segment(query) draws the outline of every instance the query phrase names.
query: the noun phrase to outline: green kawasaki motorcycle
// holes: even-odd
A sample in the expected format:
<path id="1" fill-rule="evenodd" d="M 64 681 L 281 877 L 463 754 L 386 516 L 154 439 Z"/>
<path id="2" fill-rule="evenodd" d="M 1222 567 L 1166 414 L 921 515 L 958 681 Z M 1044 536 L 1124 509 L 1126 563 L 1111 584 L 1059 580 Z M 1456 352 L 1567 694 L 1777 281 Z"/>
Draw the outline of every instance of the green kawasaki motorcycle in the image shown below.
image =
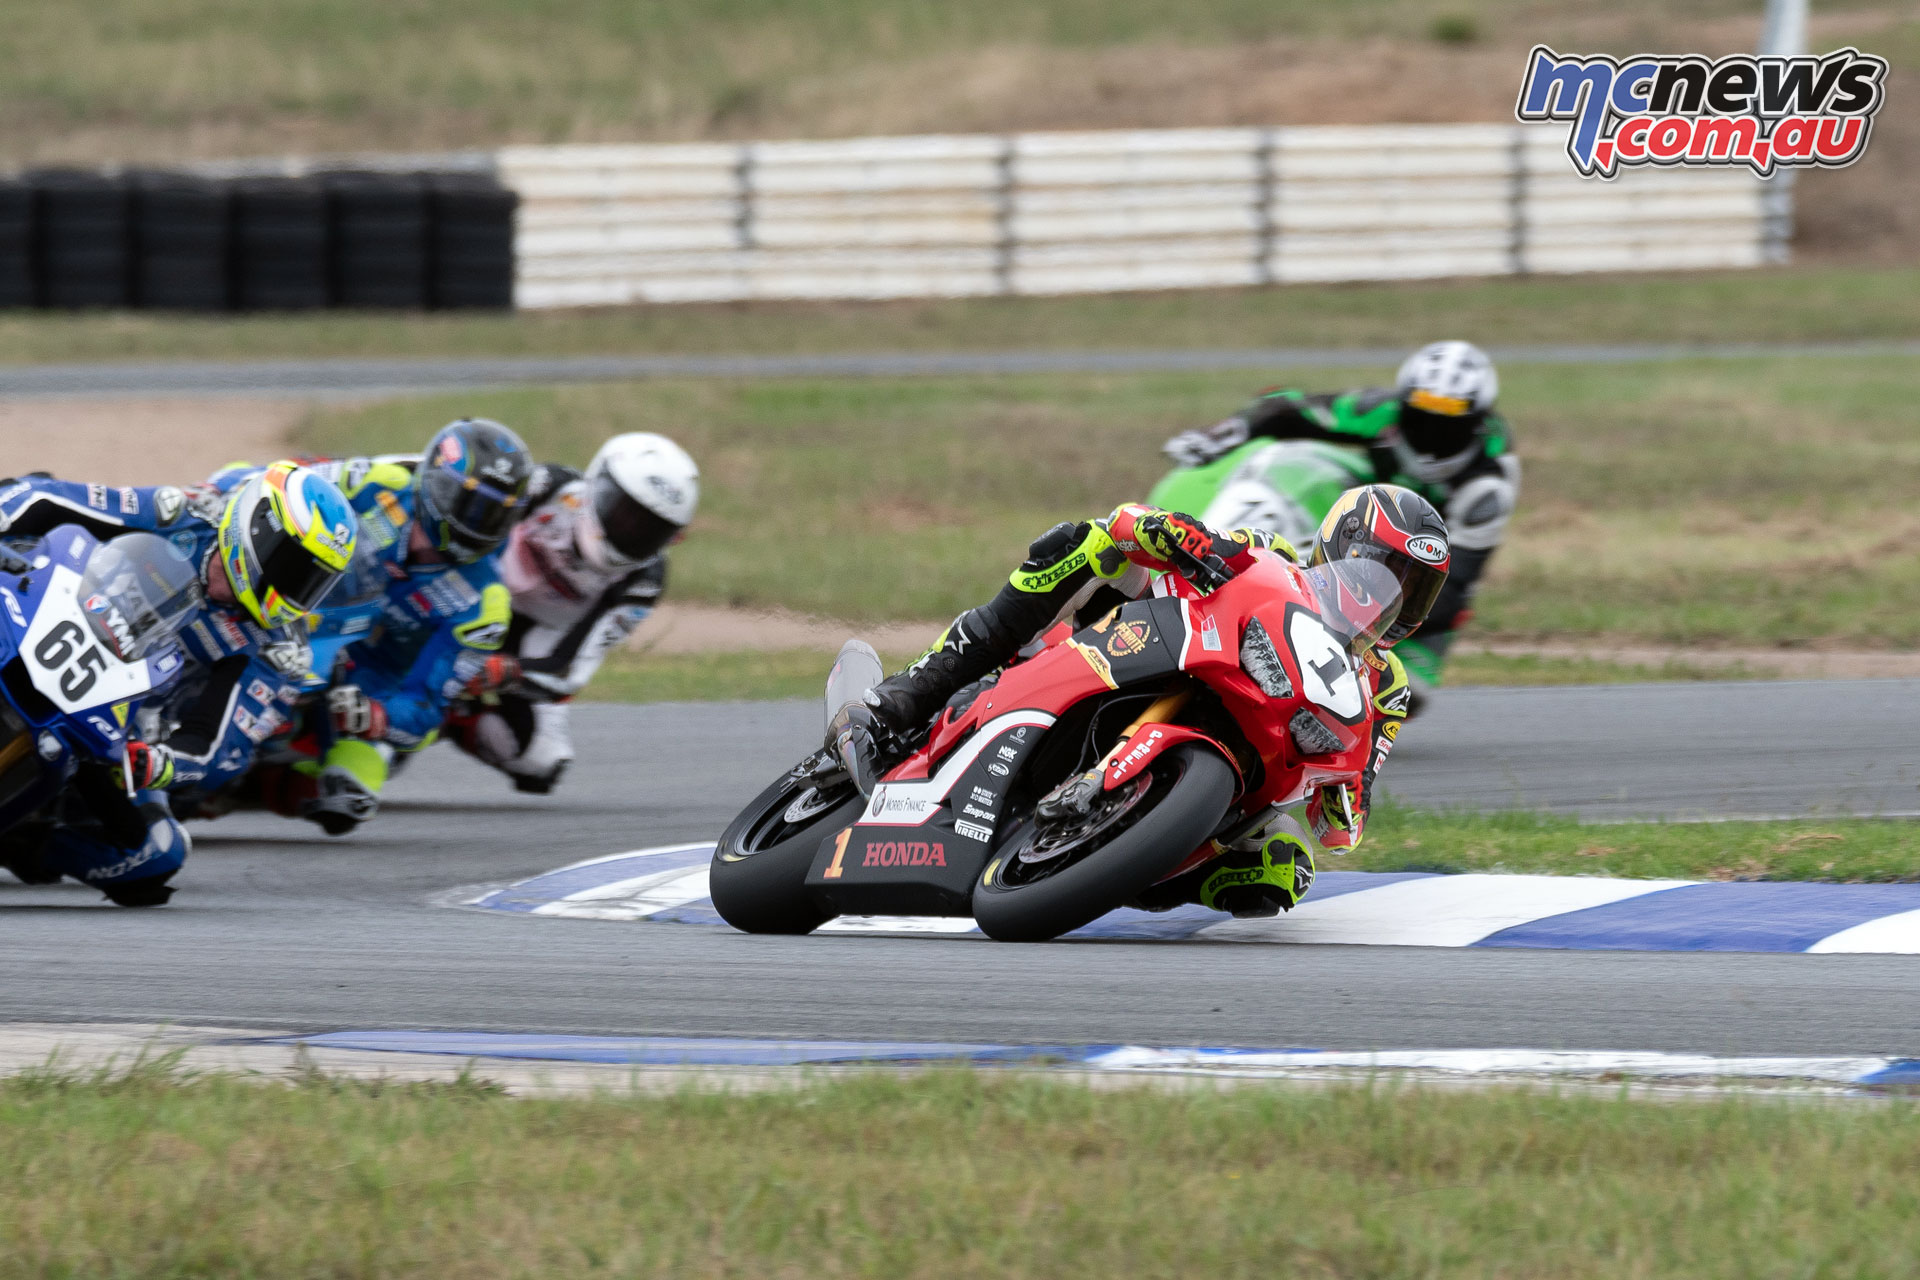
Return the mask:
<path id="1" fill-rule="evenodd" d="M 1152 505 L 1197 516 L 1215 528 L 1225 530 L 1247 527 L 1270 531 L 1289 541 L 1304 557 L 1324 516 L 1344 491 L 1374 481 L 1370 460 L 1357 450 L 1317 441 L 1255 439 L 1202 466 L 1177 468 L 1161 479 L 1147 498 Z M 1418 695 L 1425 697 L 1440 681 L 1441 656 L 1419 640 L 1407 639 L 1395 645 Z"/>

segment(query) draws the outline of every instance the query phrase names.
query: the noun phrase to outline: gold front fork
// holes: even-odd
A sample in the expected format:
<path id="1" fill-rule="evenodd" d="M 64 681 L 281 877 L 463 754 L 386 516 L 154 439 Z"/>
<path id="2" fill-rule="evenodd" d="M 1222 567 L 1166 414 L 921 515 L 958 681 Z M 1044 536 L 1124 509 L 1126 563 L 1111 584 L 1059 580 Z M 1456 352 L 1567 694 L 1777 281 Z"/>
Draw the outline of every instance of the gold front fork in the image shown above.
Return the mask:
<path id="1" fill-rule="evenodd" d="M 1183 687 L 1160 697 L 1152 703 L 1121 733 L 1119 741 L 1123 743 L 1132 737 L 1145 724 L 1161 721 L 1168 721 L 1182 709 L 1191 696 L 1191 688 Z"/>

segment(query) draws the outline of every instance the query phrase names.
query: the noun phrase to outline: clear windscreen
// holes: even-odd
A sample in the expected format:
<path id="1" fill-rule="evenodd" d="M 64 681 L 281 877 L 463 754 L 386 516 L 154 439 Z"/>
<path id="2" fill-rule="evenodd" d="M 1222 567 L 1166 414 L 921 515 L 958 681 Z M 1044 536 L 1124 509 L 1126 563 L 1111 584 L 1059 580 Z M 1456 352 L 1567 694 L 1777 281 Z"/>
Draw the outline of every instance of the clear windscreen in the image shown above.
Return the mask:
<path id="1" fill-rule="evenodd" d="M 1313 593 L 1319 616 L 1335 633 L 1345 639 L 1351 652 L 1358 653 L 1374 646 L 1399 615 L 1404 599 L 1400 582 L 1391 570 L 1376 560 L 1353 558 L 1309 567 L 1302 572 Z"/>
<path id="2" fill-rule="evenodd" d="M 79 584 L 78 599 L 88 624 L 99 641 L 126 663 L 138 660 L 171 637 L 204 600 L 198 569 L 189 554 L 165 538 L 149 533 L 131 533 L 99 545 L 90 557 Z"/>

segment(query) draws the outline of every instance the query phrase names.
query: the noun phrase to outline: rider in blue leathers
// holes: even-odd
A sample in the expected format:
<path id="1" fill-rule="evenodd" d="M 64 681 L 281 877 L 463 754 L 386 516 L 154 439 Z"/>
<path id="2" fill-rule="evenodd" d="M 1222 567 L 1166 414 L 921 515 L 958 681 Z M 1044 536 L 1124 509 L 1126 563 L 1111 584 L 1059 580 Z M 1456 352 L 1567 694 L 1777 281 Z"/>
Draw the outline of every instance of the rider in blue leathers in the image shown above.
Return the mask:
<path id="1" fill-rule="evenodd" d="M 169 791 L 215 790 L 239 778 L 251 765 L 256 747 L 286 720 L 310 665 L 303 620 L 325 597 L 351 558 L 355 541 L 352 513 L 340 491 L 321 475 L 291 463 L 277 463 L 225 493 L 209 487 L 113 487 L 30 476 L 0 488 L 0 532 L 11 538 L 40 538 L 61 525 L 78 525 L 102 540 L 137 530 L 164 535 L 199 564 L 206 598 L 178 632 L 189 661 L 181 680 L 158 707 L 142 712 L 139 740 L 130 743 L 127 763 L 133 775 L 84 770 L 75 778 L 74 821 L 62 821 L 38 848 L 8 848 L 5 861 L 21 878 L 45 883 L 67 876 L 95 886 L 123 905 L 164 904 L 192 843 L 169 807 Z"/>
<path id="2" fill-rule="evenodd" d="M 317 766 L 298 767 L 262 781 L 263 799 L 276 810 L 312 820 L 330 834 L 345 834 L 376 812 L 379 793 L 400 757 L 432 743 L 452 701 L 482 674 L 505 640 L 512 614 L 510 594 L 498 579 L 494 554 L 522 509 L 533 465 L 524 444 L 506 427 L 486 419 L 462 419 L 442 428 L 430 442 L 416 470 L 394 462 L 363 458 L 313 465 L 338 482 L 358 516 L 361 556 L 383 569 L 388 582 L 363 637 L 346 646 L 318 717 L 325 742 Z"/>

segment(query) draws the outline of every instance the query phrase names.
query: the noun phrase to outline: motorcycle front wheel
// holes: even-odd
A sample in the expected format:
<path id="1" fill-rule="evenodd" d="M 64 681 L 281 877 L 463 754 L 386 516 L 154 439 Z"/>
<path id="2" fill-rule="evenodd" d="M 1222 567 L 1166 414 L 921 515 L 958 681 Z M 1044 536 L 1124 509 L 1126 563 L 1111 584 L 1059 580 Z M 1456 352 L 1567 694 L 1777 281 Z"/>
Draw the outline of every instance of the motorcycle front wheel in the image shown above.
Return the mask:
<path id="1" fill-rule="evenodd" d="M 1219 824 L 1233 798 L 1236 780 L 1232 767 L 1214 749 L 1191 741 L 1167 751 L 1135 785 L 1104 793 L 1090 815 L 1072 828 L 1041 829 L 1030 819 L 1012 828 L 972 893 L 972 912 L 984 934 L 1001 941 L 1045 941 L 1079 928 L 1134 899 L 1143 890 L 1173 871 Z"/>
<path id="2" fill-rule="evenodd" d="M 849 779 L 823 788 L 811 779 L 788 773 L 766 788 L 734 819 L 718 841 L 710 870 L 710 895 L 715 910 L 732 927 L 748 933 L 807 934 L 832 917 L 811 901 L 804 882 L 822 840 L 857 820 L 867 803 Z"/>

